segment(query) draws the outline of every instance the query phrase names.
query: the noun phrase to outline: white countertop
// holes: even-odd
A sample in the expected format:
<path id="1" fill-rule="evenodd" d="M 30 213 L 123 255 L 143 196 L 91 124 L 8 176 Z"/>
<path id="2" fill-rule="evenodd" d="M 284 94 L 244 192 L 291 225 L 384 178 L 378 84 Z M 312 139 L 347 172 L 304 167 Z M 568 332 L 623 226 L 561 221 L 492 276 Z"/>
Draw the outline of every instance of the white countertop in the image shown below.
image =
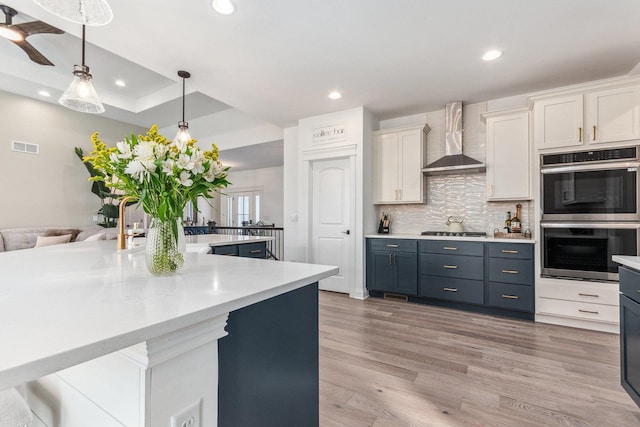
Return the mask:
<path id="1" fill-rule="evenodd" d="M 640 257 L 638 256 L 613 255 L 612 258 L 613 261 L 621 264 L 628 267 L 638 270 L 640 270 Z"/>
<path id="2" fill-rule="evenodd" d="M 187 235 L 186 238 L 187 248 L 188 252 L 193 252 L 206 253 L 210 251 L 210 247 L 261 242 L 264 242 L 274 240 L 274 237 L 268 236 L 231 235 L 217 234 L 206 234 L 202 235 Z"/>
<path id="3" fill-rule="evenodd" d="M 114 241 L 76 243 L 0 253 L 0 374 L 0 391 L 7 388 L 147 340 L 301 287 L 337 273 L 338 267 L 234 257 L 221 257 L 187 252 L 185 265 L 178 275 L 171 277 L 154 277 L 146 270 L 143 246 L 121 252 L 116 250 Z"/>
<path id="4" fill-rule="evenodd" d="M 364 236 L 367 238 L 377 238 L 400 239 L 432 240 L 443 240 L 466 241 L 489 242 L 514 243 L 523 243 L 534 244 L 536 239 L 531 238 L 527 239 L 521 238 L 496 238 L 492 236 L 480 237 L 467 237 L 445 236 L 427 236 L 416 234 L 372 234 Z"/>

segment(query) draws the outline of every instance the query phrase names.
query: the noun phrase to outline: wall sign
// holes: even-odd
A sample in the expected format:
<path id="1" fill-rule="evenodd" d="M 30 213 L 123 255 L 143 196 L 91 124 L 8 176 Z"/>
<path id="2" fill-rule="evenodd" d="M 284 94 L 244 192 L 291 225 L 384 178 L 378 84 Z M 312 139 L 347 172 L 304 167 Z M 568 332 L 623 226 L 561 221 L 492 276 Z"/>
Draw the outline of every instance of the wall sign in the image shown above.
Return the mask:
<path id="1" fill-rule="evenodd" d="M 313 129 L 313 135 L 312 142 L 315 144 L 322 144 L 343 141 L 347 139 L 346 130 L 346 123 L 345 122 L 341 123 L 335 124 L 319 127 Z"/>

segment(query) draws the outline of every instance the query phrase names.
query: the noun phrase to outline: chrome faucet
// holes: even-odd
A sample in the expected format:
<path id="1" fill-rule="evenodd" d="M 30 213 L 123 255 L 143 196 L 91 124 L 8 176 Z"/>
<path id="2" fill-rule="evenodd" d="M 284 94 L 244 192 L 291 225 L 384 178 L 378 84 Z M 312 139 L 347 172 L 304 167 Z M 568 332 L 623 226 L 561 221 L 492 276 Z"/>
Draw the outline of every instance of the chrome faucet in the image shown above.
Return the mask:
<path id="1" fill-rule="evenodd" d="M 125 233 L 124 216 L 125 206 L 128 201 L 136 200 L 136 198 L 132 196 L 128 196 L 121 199 L 119 207 L 119 215 L 118 224 L 119 230 L 117 238 L 117 250 L 123 250 L 127 248 L 127 236 Z"/>

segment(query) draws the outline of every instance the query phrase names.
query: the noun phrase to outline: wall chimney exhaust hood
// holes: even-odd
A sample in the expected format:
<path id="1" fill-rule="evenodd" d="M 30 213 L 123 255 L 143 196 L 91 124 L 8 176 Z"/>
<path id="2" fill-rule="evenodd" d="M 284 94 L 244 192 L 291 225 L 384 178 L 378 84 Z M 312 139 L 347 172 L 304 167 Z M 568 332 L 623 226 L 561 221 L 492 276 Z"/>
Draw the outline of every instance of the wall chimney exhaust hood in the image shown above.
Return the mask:
<path id="1" fill-rule="evenodd" d="M 437 175 L 486 172 L 485 164 L 469 157 L 463 154 L 462 149 L 462 102 L 458 101 L 446 105 L 445 110 L 445 156 L 426 166 L 422 171 L 425 175 Z"/>

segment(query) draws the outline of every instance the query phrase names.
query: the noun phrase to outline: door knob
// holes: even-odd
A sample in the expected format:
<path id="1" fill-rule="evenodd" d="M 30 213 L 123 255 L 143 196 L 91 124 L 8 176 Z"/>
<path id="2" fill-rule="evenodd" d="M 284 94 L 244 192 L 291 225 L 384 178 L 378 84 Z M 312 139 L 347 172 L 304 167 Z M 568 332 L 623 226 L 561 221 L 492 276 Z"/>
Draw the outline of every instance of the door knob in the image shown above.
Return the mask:
<path id="1" fill-rule="evenodd" d="M 347 231 L 342 231 L 341 233 L 349 235 L 350 234 L 350 230 L 345 230 Z"/>

